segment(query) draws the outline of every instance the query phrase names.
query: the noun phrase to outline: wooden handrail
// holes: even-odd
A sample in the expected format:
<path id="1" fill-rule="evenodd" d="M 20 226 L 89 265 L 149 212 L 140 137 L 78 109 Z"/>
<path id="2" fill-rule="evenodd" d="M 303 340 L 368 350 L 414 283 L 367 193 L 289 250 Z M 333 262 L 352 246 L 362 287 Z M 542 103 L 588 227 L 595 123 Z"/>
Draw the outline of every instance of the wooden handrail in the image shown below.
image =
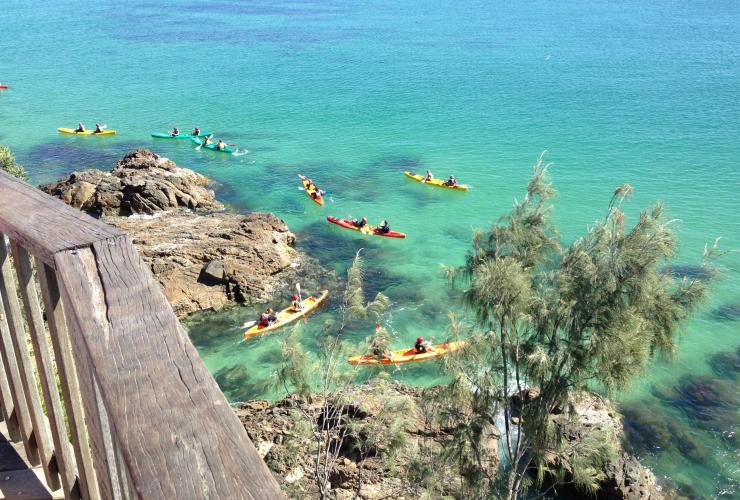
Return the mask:
<path id="1" fill-rule="evenodd" d="M 0 171 L 0 245 L 7 250 L 4 234 L 12 241 L 14 263 L 35 348 L 49 350 L 43 335 L 44 327 L 35 285 L 31 281 L 31 253 L 35 258 L 53 353 L 36 356 L 36 369 L 42 378 L 45 415 L 38 408 L 39 394 L 25 394 L 39 389 L 28 384 L 29 362 L 25 330 L 18 328 L 18 310 L 9 298 L 0 304 L 0 329 L 3 333 L 0 394 L 5 400 L 8 387 L 13 401 L 1 401 L 5 420 L 28 439 L 29 455 L 38 455 L 47 475 L 61 474 L 61 482 L 50 476 L 49 481 L 61 483 L 67 498 L 279 498 L 283 496 L 278 485 L 253 446 L 244 429 L 202 361 L 129 237 Z M 74 453 L 70 453 L 60 420 L 62 410 L 68 419 Z M 63 406 L 52 382 L 52 358 L 59 376 Z M 7 275 L 0 283 L 6 298 L 16 290 Z"/>

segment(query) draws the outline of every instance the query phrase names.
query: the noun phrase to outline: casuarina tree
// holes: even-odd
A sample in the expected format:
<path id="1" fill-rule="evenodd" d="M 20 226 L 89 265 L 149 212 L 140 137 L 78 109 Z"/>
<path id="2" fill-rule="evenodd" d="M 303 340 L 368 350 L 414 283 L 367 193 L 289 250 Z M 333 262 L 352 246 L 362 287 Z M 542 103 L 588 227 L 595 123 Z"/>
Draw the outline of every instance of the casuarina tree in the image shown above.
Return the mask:
<path id="1" fill-rule="evenodd" d="M 551 414 L 567 412 L 570 399 L 580 391 L 596 388 L 607 391 L 624 388 L 643 372 L 655 355 L 673 353 L 679 329 L 706 295 L 706 283 L 695 279 L 678 279 L 663 270 L 666 262 L 677 254 L 677 240 L 660 202 L 642 211 L 633 227 L 628 225 L 620 204 L 633 192 L 628 183 L 615 190 L 604 215 L 581 237 L 565 245 L 551 219 L 553 188 L 547 177 L 548 165 L 539 157 L 524 198 L 487 231 L 476 234 L 464 265 L 449 271 L 451 282 L 462 290 L 463 301 L 476 318 L 469 351 L 453 358 L 448 365 L 452 382 L 442 393 L 455 398 L 454 409 L 466 417 L 457 421 L 461 445 L 470 451 L 460 463 L 470 491 L 514 499 L 529 487 L 568 481 L 586 491 L 594 491 L 602 478 L 600 465 L 610 452 L 597 442 L 575 448 L 568 446 L 553 424 Z M 496 430 L 496 417 L 503 413 L 502 441 L 504 450 L 501 465 L 493 473 L 476 451 L 481 448 L 476 441 Z M 705 250 L 702 265 L 708 269 L 717 244 Z M 568 475 L 561 470 L 567 447 Z M 442 418 L 450 419 L 449 410 Z"/>

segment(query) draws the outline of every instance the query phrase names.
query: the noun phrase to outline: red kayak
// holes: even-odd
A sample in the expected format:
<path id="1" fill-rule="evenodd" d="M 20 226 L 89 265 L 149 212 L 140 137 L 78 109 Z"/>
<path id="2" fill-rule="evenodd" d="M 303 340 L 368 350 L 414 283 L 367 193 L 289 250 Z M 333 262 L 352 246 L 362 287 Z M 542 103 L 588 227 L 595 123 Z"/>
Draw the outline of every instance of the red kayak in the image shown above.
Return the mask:
<path id="1" fill-rule="evenodd" d="M 7 89 L 10 88 L 6 85 L 0 85 L 0 89 Z"/>
<path id="2" fill-rule="evenodd" d="M 360 232 L 364 234 L 370 234 L 378 236 L 402 239 L 406 237 L 406 234 L 401 232 L 393 231 L 386 233 L 379 231 L 378 228 L 368 225 L 361 229 L 355 226 L 351 220 L 336 218 L 332 216 L 327 216 L 328 221 L 344 228 Z"/>

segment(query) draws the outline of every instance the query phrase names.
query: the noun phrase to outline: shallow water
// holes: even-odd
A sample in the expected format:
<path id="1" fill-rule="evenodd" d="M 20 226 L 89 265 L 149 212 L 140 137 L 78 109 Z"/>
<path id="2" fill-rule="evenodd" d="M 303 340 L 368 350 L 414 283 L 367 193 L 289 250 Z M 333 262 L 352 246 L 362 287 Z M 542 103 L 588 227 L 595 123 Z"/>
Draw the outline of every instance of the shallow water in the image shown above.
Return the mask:
<path id="1" fill-rule="evenodd" d="M 559 2 L 538 0 L 526 3 L 341 1 L 241 2 L 223 0 L 206 4 L 199 2 L 6 2 L 0 12 L 1 39 L 0 80 L 13 88 L 0 92 L 0 142 L 10 145 L 38 183 L 50 181 L 71 170 L 87 167 L 110 168 L 127 149 L 145 146 L 219 181 L 219 196 L 238 209 L 272 211 L 287 221 L 302 246 L 325 265 L 343 273 L 357 248 L 365 247 L 369 291 L 385 290 L 394 302 L 382 320 L 392 328 L 398 348 L 420 335 L 444 338 L 449 309 L 456 307 L 455 296 L 446 287 L 439 266 L 459 264 L 468 248 L 472 228 L 489 226 L 523 193 L 533 160 L 546 148 L 559 194 L 555 215 L 566 240 L 574 239 L 603 214 L 614 187 L 629 181 L 637 192 L 624 208 L 633 221 L 641 207 L 663 198 L 675 223 L 682 244 L 675 266 L 697 265 L 705 242 L 722 235 L 722 248 L 740 249 L 740 167 L 740 76 L 740 4 L 731 0 L 684 2 Z M 636 420 L 642 407 L 675 422 L 673 434 L 691 434 L 708 449 L 699 461 L 689 445 L 639 449 L 656 472 L 692 486 L 696 496 L 709 497 L 734 492 L 740 479 L 737 464 L 737 409 L 708 404 L 695 411 L 696 399 L 664 397 L 686 375 L 712 375 L 708 356 L 738 347 L 740 288 L 740 253 L 724 256 L 722 278 L 715 283 L 710 302 L 687 327 L 675 360 L 656 364 L 628 393 L 617 396 Z M 282 335 L 241 342 L 241 325 L 255 317 L 258 308 L 241 308 L 194 319 L 189 325 L 192 338 L 230 399 L 275 396 L 269 385 Z M 188 141 L 153 140 L 148 133 L 167 130 L 176 124 L 183 129 L 199 124 L 250 153 L 239 157 L 195 150 Z M 405 241 L 368 240 L 325 223 L 327 214 L 388 218 L 394 228 L 410 234 Z M 432 189 L 403 179 L 402 170 L 428 168 L 440 176 L 451 173 L 474 187 L 468 194 Z M 55 129 L 82 120 L 90 127 L 97 120 L 121 132 L 115 137 L 60 136 Z M 302 337 L 312 349 L 327 319 L 336 320 L 337 298 L 305 324 Z M 326 207 L 320 209 L 298 190 L 297 173 L 307 174 L 331 194 Z M 433 364 L 396 369 L 393 376 L 417 384 L 434 384 L 438 372 Z M 344 336 L 357 343 L 372 331 L 373 321 L 351 325 Z"/>

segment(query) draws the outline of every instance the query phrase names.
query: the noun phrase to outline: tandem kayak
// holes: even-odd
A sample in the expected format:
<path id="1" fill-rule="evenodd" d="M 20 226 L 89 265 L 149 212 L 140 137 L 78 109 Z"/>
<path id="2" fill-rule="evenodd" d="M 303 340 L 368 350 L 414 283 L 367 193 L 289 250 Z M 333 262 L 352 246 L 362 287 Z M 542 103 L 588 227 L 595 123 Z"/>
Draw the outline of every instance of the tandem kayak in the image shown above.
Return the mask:
<path id="1" fill-rule="evenodd" d="M 244 338 L 248 339 L 261 334 L 270 332 L 282 327 L 308 314 L 317 308 L 328 295 L 328 290 L 324 290 L 315 296 L 308 297 L 301 302 L 302 307 L 300 311 L 292 311 L 289 307 L 276 313 L 277 321 L 268 326 L 256 325 L 247 330 L 244 334 Z"/>
<path id="2" fill-rule="evenodd" d="M 376 227 L 368 225 L 361 229 L 356 227 L 352 222 L 346 219 L 342 219 L 331 216 L 327 216 L 328 221 L 346 229 L 348 229 L 360 232 L 364 234 L 369 234 L 378 236 L 403 239 L 406 238 L 406 234 L 401 232 L 393 231 L 386 233 L 382 233 Z"/>
<path id="3" fill-rule="evenodd" d="M 464 347 L 466 343 L 462 341 L 433 345 L 431 349 L 424 353 L 418 354 L 414 348 L 396 351 L 392 352 L 390 357 L 384 357 L 379 359 L 374 355 L 366 355 L 349 357 L 347 362 L 353 365 L 399 364 L 405 363 L 422 361 L 443 356 L 451 352 L 457 351 Z"/>
<path id="4" fill-rule="evenodd" d="M 424 184 L 436 187 L 462 191 L 466 191 L 470 188 L 464 184 L 457 184 L 453 186 L 449 186 L 443 180 L 439 179 L 433 179 L 422 183 Z M 408 178 L 421 183 L 425 176 L 411 172 L 405 170 L 404 175 Z"/>
<path id="5" fill-rule="evenodd" d="M 104 130 L 101 132 L 96 133 L 92 130 L 86 130 L 82 132 L 78 132 L 74 129 L 68 128 L 58 128 L 58 131 L 61 133 L 77 135 L 89 135 L 89 136 L 93 135 L 97 136 L 106 135 L 115 135 L 117 130 Z"/>
<path id="6" fill-rule="evenodd" d="M 168 133 L 151 133 L 151 137 L 155 138 L 170 139 L 191 139 L 197 136 L 190 134 L 179 134 L 174 136 Z M 208 132 L 202 132 L 198 137 L 208 136 L 212 133 Z"/>
<path id="7" fill-rule="evenodd" d="M 207 145 L 203 145 L 203 141 L 193 136 L 190 136 L 190 139 L 196 144 L 202 147 L 213 151 L 225 153 L 232 153 L 235 151 L 228 146 L 222 149 L 217 149 L 215 142 L 211 144 Z"/>
<path id="8" fill-rule="evenodd" d="M 320 190 L 317 189 L 315 185 L 309 188 L 309 183 L 308 178 L 300 174 L 299 173 L 299 177 L 301 178 L 303 186 L 307 195 L 317 204 L 323 206 L 324 204 L 324 200 Z"/>

